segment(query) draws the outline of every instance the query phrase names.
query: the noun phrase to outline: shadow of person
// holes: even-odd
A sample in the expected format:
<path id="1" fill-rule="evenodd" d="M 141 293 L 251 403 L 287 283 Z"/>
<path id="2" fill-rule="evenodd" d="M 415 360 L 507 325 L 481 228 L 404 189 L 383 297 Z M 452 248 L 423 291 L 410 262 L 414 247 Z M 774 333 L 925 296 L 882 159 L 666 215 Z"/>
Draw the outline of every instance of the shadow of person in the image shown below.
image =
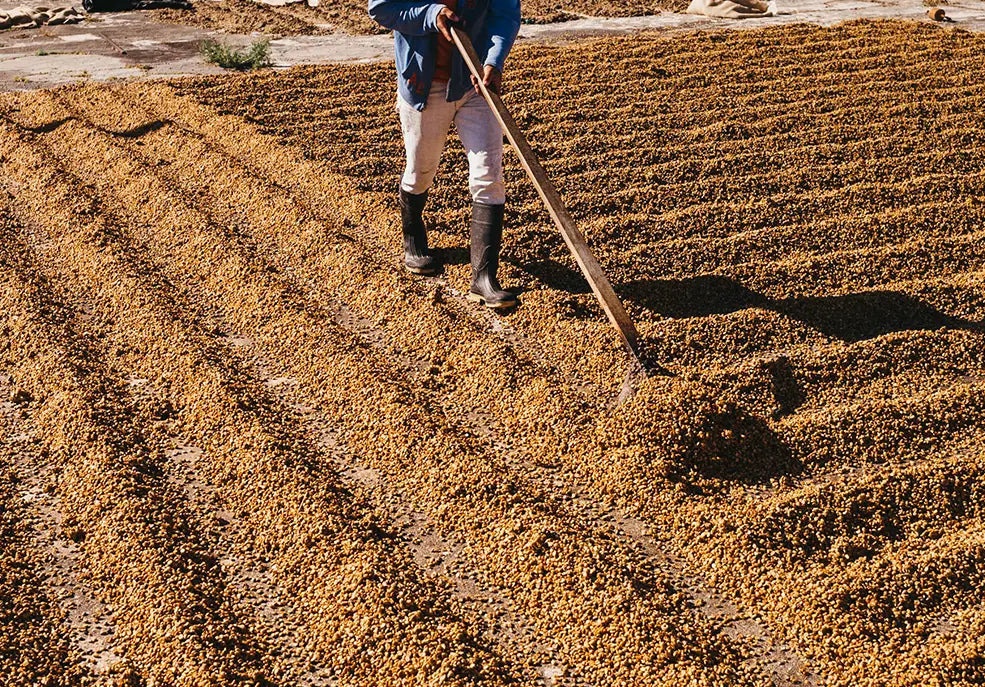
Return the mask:
<path id="1" fill-rule="evenodd" d="M 617 293 L 622 299 L 661 316 L 675 318 L 702 317 L 715 314 L 725 314 L 752 307 L 765 307 L 768 300 L 729 278 L 711 275 L 682 279 L 664 279 L 632 281 L 616 287 Z"/>
<path id="2" fill-rule="evenodd" d="M 868 291 L 842 295 L 810 297 L 794 297 L 772 302 L 772 309 L 806 324 L 828 336 L 850 342 L 858 342 L 895 332 L 924 330 L 929 331 L 946 328 L 981 331 L 983 324 L 943 313 L 917 298 L 893 291 Z"/>
<path id="3" fill-rule="evenodd" d="M 629 302 L 653 313 L 672 318 L 702 317 L 717 314 L 726 314 L 749 308 L 761 308 L 771 310 L 797 320 L 827 336 L 849 342 L 857 342 L 900 331 L 935 330 L 945 328 L 983 331 L 983 323 L 947 315 L 915 297 L 894 291 L 878 290 L 827 296 L 796 296 L 780 299 L 772 299 L 749 289 L 731 278 L 717 275 L 706 275 L 687 279 L 645 280 L 631 282 L 618 287 L 619 295 Z"/>

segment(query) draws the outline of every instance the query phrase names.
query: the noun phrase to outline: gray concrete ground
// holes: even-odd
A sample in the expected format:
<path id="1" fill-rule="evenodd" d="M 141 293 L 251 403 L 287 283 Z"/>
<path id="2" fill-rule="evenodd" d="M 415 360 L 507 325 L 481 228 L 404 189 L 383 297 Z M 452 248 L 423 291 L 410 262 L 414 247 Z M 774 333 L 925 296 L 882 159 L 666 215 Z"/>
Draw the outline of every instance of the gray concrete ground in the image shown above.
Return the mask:
<path id="1" fill-rule="evenodd" d="M 147 12 L 93 14 L 90 21 L 72 25 L 0 31 L 0 90 L 40 88 L 85 80 L 127 80 L 222 72 L 219 68 L 206 64 L 197 51 L 200 41 L 216 34 L 198 28 L 159 23 Z M 586 18 L 550 25 L 525 25 L 521 31 L 521 40 L 548 41 L 601 33 L 628 33 L 642 30 L 671 31 L 722 28 L 742 29 L 799 22 L 811 22 L 828 25 L 851 19 L 895 17 L 929 21 L 923 0 L 779 0 L 778 16 L 754 19 L 724 20 L 670 13 L 627 19 Z M 272 41 L 272 54 L 277 69 L 295 65 L 353 61 L 373 61 L 391 57 L 391 37 L 331 35 L 278 38 Z M 985 30 L 985 3 L 981 0 L 952 0 L 943 6 L 950 20 L 946 25 L 977 31 Z M 257 37 L 226 34 L 222 40 L 245 45 Z M 0 9 L 31 2 L 0 0 Z"/>

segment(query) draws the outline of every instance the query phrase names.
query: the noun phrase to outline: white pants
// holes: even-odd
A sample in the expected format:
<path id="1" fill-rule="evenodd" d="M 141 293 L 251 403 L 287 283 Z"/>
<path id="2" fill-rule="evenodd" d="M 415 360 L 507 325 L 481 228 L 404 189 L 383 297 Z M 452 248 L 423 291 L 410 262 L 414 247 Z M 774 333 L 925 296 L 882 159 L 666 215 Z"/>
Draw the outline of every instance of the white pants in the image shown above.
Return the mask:
<path id="1" fill-rule="evenodd" d="M 411 194 L 421 194 L 432 186 L 451 123 L 454 122 L 466 151 L 469 163 L 469 188 L 474 201 L 492 205 L 505 204 L 505 191 L 502 172 L 503 138 L 501 127 L 483 97 L 472 91 L 456 102 L 446 102 L 446 83 L 433 83 L 424 112 L 418 111 L 398 96 L 397 101 L 407 159 L 406 167 L 401 182 L 401 188 Z"/>

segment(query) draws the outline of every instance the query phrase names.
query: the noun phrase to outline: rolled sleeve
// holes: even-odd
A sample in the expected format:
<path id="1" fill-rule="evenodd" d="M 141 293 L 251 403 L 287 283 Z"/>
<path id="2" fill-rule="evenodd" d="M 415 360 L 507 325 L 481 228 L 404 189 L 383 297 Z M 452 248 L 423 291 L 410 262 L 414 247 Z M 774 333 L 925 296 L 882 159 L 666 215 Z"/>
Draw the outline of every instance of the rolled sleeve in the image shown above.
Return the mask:
<path id="1" fill-rule="evenodd" d="M 502 72 L 504 68 L 505 62 L 519 32 L 521 16 L 519 0 L 491 0 L 488 28 L 488 40 L 484 65 L 494 67 Z"/>
<path id="2" fill-rule="evenodd" d="M 429 6 L 425 18 L 425 31 L 428 33 L 438 32 L 437 17 L 441 11 L 446 6 L 442 4 L 436 3 Z"/>
<path id="3" fill-rule="evenodd" d="M 506 44 L 501 37 L 491 37 L 489 49 L 484 61 L 484 65 L 494 67 L 501 72 L 504 70 L 504 65 L 510 49 Z"/>

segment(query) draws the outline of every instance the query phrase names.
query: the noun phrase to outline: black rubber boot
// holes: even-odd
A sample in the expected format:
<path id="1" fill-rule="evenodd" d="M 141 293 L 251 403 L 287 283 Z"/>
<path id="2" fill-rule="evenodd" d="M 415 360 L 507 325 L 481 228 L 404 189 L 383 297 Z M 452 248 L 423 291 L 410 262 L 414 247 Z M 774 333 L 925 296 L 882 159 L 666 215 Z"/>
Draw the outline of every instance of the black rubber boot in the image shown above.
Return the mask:
<path id="1" fill-rule="evenodd" d="M 427 199 L 427 191 L 421 194 L 410 194 L 401 188 L 399 192 L 403 234 L 404 263 L 407 269 L 414 274 L 429 275 L 438 273 L 441 269 L 441 262 L 438 257 L 431 252 L 428 245 L 425 225 L 423 219 L 423 212 Z"/>
<path id="2" fill-rule="evenodd" d="M 502 289 L 497 278 L 502 237 L 504 210 L 504 205 L 490 205 L 474 202 L 472 213 L 470 250 L 472 273 L 472 284 L 467 298 L 494 309 L 507 308 L 515 305 L 517 301 L 516 295 L 512 292 Z"/>

